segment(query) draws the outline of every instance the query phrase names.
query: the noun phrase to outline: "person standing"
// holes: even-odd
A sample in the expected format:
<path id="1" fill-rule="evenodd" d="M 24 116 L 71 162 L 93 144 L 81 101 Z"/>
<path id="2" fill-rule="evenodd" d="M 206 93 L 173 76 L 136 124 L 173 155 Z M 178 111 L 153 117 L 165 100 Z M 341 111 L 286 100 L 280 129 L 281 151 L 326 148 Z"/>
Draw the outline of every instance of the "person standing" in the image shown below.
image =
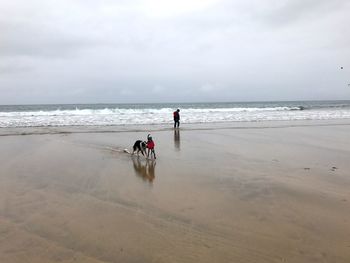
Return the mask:
<path id="1" fill-rule="evenodd" d="M 174 121 L 174 128 L 177 128 L 175 127 L 179 128 L 180 122 L 180 113 L 179 115 L 180 109 L 178 109 L 173 113 Z"/>
<path id="2" fill-rule="evenodd" d="M 156 158 L 155 149 L 154 151 L 155 144 L 150 134 L 148 134 L 147 139 L 147 157 L 148 159 L 150 152 L 151 154 L 151 158 L 152 156 L 152 154 L 155 160 Z"/>

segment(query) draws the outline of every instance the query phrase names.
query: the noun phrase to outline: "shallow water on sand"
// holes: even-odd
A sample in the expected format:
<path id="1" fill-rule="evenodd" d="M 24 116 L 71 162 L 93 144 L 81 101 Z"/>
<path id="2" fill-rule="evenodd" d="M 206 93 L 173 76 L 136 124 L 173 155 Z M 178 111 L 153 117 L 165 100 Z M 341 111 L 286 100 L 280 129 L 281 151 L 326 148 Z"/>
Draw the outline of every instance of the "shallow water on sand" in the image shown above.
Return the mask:
<path id="1" fill-rule="evenodd" d="M 350 126 L 335 126 L 232 130 L 228 129 L 163 131 L 157 131 L 152 134 L 156 144 L 157 160 L 147 160 L 143 157 L 131 156 L 122 151 L 129 148 L 135 140 L 144 138 L 148 133 L 140 132 L 68 134 L 15 136 L 0 137 L 0 157 L 1 163 L 0 186 L 0 262 L 348 262 L 350 258 L 350 208 L 350 165 L 348 161 L 350 143 L 347 139 Z"/>

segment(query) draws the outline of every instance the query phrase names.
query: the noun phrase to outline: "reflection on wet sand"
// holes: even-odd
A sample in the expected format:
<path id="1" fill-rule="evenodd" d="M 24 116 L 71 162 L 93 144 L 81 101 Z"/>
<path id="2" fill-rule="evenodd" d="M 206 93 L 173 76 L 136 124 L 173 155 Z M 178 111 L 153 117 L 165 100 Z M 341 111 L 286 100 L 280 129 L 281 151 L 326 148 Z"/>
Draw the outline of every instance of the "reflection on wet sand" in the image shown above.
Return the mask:
<path id="1" fill-rule="evenodd" d="M 153 160 L 146 159 L 145 161 L 141 161 L 140 158 L 141 157 L 134 157 L 132 158 L 133 162 L 133 166 L 137 176 L 141 177 L 143 180 L 148 181 L 151 183 L 152 183 L 155 177 L 155 167 L 156 163 L 155 160 L 151 159 Z"/>
<path id="2" fill-rule="evenodd" d="M 174 146 L 176 150 L 180 150 L 180 130 L 178 129 L 174 129 Z"/>

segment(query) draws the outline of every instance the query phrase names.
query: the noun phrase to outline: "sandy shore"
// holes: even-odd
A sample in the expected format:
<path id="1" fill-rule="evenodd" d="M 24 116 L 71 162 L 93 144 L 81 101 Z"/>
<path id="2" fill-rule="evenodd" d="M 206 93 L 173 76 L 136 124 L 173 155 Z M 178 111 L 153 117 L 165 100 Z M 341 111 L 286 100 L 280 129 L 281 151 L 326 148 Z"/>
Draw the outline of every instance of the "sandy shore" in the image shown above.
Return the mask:
<path id="1" fill-rule="evenodd" d="M 256 124 L 239 127 L 210 126 L 199 129 L 195 126 L 182 128 L 178 133 L 168 129 L 153 131 L 158 157 L 156 162 L 123 154 L 123 149 L 131 146 L 136 139 L 146 138 L 147 131 L 114 131 L 110 128 L 106 130 L 100 128 L 83 130 L 80 134 L 78 128 L 22 129 L 0 129 L 0 262 L 127 262 L 294 262 L 350 262 L 350 122 L 306 122 L 299 124 L 285 122 L 275 125 Z"/>

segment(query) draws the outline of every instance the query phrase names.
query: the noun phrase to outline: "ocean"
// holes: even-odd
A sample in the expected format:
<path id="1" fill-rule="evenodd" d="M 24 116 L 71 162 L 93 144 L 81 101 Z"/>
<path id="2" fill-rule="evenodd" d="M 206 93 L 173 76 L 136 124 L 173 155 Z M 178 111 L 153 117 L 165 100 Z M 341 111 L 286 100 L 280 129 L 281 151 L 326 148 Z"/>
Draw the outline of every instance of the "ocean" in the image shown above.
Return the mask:
<path id="1" fill-rule="evenodd" d="M 173 122 L 173 112 L 179 107 L 181 116 L 181 123 L 195 124 L 200 123 L 254 122 L 269 121 L 319 120 L 350 119 L 350 101 L 278 101 L 274 102 L 236 102 L 214 103 L 164 103 L 142 104 L 63 104 L 41 105 L 0 105 L 0 127 L 38 127 L 61 126 L 88 126 L 137 125 L 168 124 Z"/>

